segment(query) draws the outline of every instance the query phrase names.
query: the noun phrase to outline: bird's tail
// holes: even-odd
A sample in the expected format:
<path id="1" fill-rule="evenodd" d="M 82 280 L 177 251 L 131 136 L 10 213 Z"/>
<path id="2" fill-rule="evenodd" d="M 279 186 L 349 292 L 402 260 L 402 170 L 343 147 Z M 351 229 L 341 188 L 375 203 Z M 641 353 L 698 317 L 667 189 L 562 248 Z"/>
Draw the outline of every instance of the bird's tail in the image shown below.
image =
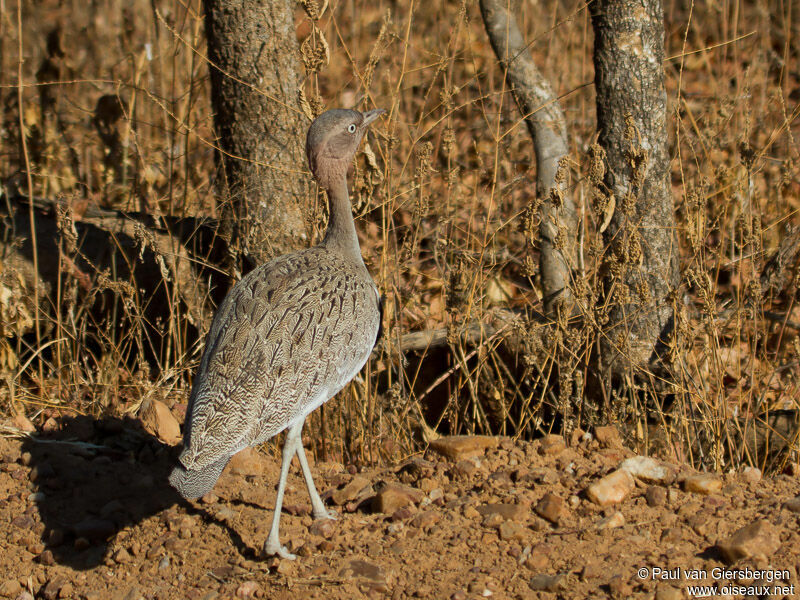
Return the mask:
<path id="1" fill-rule="evenodd" d="M 188 469 L 179 461 L 170 474 L 168 479 L 170 484 L 178 491 L 180 495 L 186 499 L 195 499 L 204 495 L 211 491 L 231 457 L 225 456 L 215 462 L 200 469 Z"/>

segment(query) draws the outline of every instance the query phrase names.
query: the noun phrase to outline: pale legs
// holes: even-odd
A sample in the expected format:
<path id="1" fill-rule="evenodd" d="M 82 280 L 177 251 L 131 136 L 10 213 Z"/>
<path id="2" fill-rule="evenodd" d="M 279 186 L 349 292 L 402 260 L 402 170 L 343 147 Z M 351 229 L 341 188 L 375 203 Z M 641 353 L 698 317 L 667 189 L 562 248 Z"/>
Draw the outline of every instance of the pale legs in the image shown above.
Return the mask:
<path id="1" fill-rule="evenodd" d="M 286 547 L 279 544 L 279 524 L 288 471 L 291 460 L 295 453 L 297 454 L 312 504 L 312 513 L 315 519 L 333 519 L 337 518 L 336 512 L 327 510 L 315 487 L 302 443 L 301 431 L 304 424 L 304 420 L 289 428 L 282 452 L 282 459 L 281 472 L 278 487 L 272 524 L 267 540 L 264 546 L 264 550 L 267 555 L 278 555 L 282 558 L 292 560 L 297 557 L 293 554 L 289 553 Z"/>

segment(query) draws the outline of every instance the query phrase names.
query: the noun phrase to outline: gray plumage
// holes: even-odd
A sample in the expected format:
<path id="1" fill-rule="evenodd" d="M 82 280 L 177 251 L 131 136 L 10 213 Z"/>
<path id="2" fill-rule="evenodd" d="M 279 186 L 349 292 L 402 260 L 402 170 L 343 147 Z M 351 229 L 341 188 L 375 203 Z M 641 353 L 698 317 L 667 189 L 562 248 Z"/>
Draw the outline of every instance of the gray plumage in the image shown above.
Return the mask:
<path id="1" fill-rule="evenodd" d="M 315 247 L 281 256 L 253 270 L 231 289 L 216 313 L 191 393 L 184 434 L 184 448 L 168 481 L 186 498 L 195 498 L 210 492 L 231 456 L 244 448 L 264 442 L 288 427 L 275 515 L 265 551 L 293 558 L 278 542 L 278 521 L 288 465 L 294 453 L 298 454 L 317 518 L 331 517 L 316 493 L 299 438 L 304 420 L 309 413 L 336 394 L 363 367 L 375 343 L 380 326 L 379 293 L 362 260 L 347 191 L 346 171 L 368 125 L 384 111 L 333 110 L 322 114 L 310 127 L 307 139 L 307 153 L 312 172 L 328 193 L 330 220 L 324 240 Z"/>

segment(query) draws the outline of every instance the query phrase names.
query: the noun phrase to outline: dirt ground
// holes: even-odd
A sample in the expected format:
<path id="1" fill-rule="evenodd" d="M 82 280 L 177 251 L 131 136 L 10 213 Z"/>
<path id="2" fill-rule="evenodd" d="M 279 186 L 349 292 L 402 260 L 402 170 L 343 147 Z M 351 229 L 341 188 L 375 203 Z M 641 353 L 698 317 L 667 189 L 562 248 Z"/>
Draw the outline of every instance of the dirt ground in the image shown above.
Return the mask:
<path id="1" fill-rule="evenodd" d="M 424 454 L 389 468 L 362 470 L 328 462 L 312 465 L 319 490 L 340 515 L 338 521 L 311 521 L 307 491 L 294 464 L 281 523 L 282 542 L 298 555 L 295 562 L 262 557 L 261 549 L 269 528 L 279 467 L 274 457 L 253 450 L 236 457 L 210 495 L 195 503 L 182 502 L 165 482 L 175 451 L 144 432 L 134 420 L 80 418 L 51 422 L 36 440 L 0 438 L 0 598 L 152 599 L 295 598 L 351 599 L 356 598 L 690 598 L 688 585 L 708 584 L 723 598 L 725 592 L 752 592 L 754 597 L 792 597 L 798 588 L 800 561 L 800 479 L 795 466 L 776 478 L 762 478 L 757 470 L 699 477 L 688 469 L 658 461 L 622 462 L 633 456 L 610 428 L 575 436 L 571 445 L 556 435 L 530 443 L 500 438 L 445 438 Z"/>

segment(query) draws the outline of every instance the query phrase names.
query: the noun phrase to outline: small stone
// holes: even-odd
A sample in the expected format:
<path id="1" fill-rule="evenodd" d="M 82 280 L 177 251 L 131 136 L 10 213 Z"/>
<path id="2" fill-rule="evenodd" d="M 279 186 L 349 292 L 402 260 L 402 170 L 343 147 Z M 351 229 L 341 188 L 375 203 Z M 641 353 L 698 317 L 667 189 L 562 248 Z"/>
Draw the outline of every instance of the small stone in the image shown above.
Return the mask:
<path id="1" fill-rule="evenodd" d="M 373 512 L 388 514 L 394 513 L 397 509 L 412 505 L 419 502 L 424 497 L 424 493 L 419 490 L 395 483 L 384 483 L 381 489 L 372 499 L 372 508 Z"/>
<path id="2" fill-rule="evenodd" d="M 655 596 L 655 600 L 683 600 L 684 596 L 682 591 L 678 589 L 668 585 L 663 585 L 658 587 Z"/>
<path id="3" fill-rule="evenodd" d="M 798 496 L 785 502 L 782 506 L 791 512 L 796 513 L 800 513 L 800 496 Z"/>
<path id="4" fill-rule="evenodd" d="M 404 521 L 410 519 L 414 514 L 409 507 L 404 507 L 396 510 L 390 517 L 391 521 L 395 522 L 400 521 Z"/>
<path id="5" fill-rule="evenodd" d="M 483 456 L 486 450 L 496 448 L 499 442 L 496 437 L 478 435 L 474 436 L 464 435 L 457 435 L 440 438 L 430 442 L 429 446 L 431 450 L 453 461 L 457 461 L 475 457 Z"/>
<path id="6" fill-rule="evenodd" d="M 535 591 L 556 592 L 563 588 L 563 577 L 560 573 L 556 575 L 540 574 L 533 577 L 529 580 L 529 585 L 531 589 Z"/>
<path id="7" fill-rule="evenodd" d="M 256 448 L 248 447 L 235 454 L 231 459 L 226 470 L 232 474 L 247 477 L 247 476 L 256 477 L 263 476 L 267 469 L 267 462 L 265 458 Z"/>
<path id="8" fill-rule="evenodd" d="M 412 519 L 411 524 L 413 526 L 427 531 L 437 523 L 438 523 L 441 518 L 439 511 L 433 510 L 427 510 L 417 515 Z"/>
<path id="9" fill-rule="evenodd" d="M 340 577 L 352 576 L 366 579 L 376 583 L 385 583 L 385 575 L 381 567 L 377 565 L 363 560 L 358 559 L 350 561 L 339 573 Z"/>
<path id="10" fill-rule="evenodd" d="M 617 470 L 599 480 L 588 487 L 586 491 L 587 497 L 596 504 L 603 507 L 622 502 L 633 490 L 635 486 L 634 480 L 628 471 L 622 470 Z"/>
<path id="11" fill-rule="evenodd" d="M 654 459 L 646 456 L 635 456 L 622 461 L 619 468 L 627 471 L 635 478 L 648 483 L 670 484 L 674 477 L 674 473 Z"/>
<path id="12" fill-rule="evenodd" d="M 352 480 L 340 489 L 334 490 L 330 495 L 331 501 L 335 504 L 340 506 L 357 498 L 362 491 L 371 485 L 370 480 L 362 476 L 357 475 L 352 478 Z"/>
<path id="13" fill-rule="evenodd" d="M 317 519 L 312 524 L 310 528 L 310 534 L 318 536 L 327 539 L 331 538 L 336 529 L 336 522 L 332 519 Z"/>
<path id="14" fill-rule="evenodd" d="M 68 599 L 74 597 L 74 586 L 68 581 L 64 583 L 64 584 L 59 591 L 58 598 L 61 599 Z"/>
<path id="15" fill-rule="evenodd" d="M 464 517 L 470 519 L 475 519 L 481 515 L 475 507 L 471 505 L 464 506 L 463 513 Z"/>
<path id="16" fill-rule="evenodd" d="M 632 595 L 632 585 L 621 575 L 614 575 L 609 581 L 608 586 L 613 598 L 624 599 L 630 598 Z"/>
<path id="17" fill-rule="evenodd" d="M 217 495 L 212 492 L 210 492 L 201 497 L 201 502 L 208 505 L 217 503 L 219 499 Z"/>
<path id="18" fill-rule="evenodd" d="M 762 474 L 761 470 L 755 467 L 749 466 L 745 466 L 742 470 L 740 475 L 742 479 L 746 482 L 751 483 L 758 483 L 762 478 Z"/>
<path id="19" fill-rule="evenodd" d="M 511 521 L 503 521 L 498 528 L 498 532 L 501 539 L 505 541 L 514 540 L 520 540 L 524 538 L 526 529 L 524 526 L 519 523 Z"/>
<path id="20" fill-rule="evenodd" d="M 57 576 L 47 582 L 43 590 L 42 595 L 45 600 L 55 600 L 59 597 L 59 593 L 67 581 L 64 577 L 59 577 Z"/>
<path id="21" fill-rule="evenodd" d="M 164 442 L 170 445 L 175 445 L 179 443 L 181 439 L 181 435 L 180 426 L 177 420 L 168 407 L 161 401 L 156 399 L 152 399 L 143 405 L 140 414 L 141 421 L 144 429 Z"/>
<path id="22" fill-rule="evenodd" d="M 128 551 L 124 548 L 119 548 L 113 555 L 113 560 L 118 564 L 124 564 L 130 562 L 131 557 Z"/>
<path id="23" fill-rule="evenodd" d="M 23 431 L 23 432 L 32 433 L 36 431 L 36 429 L 32 422 L 22 413 L 18 413 L 13 419 L 12 422 L 13 426 Z"/>
<path id="24" fill-rule="evenodd" d="M 450 596 L 450 600 L 465 600 L 467 599 L 467 595 L 465 591 L 461 590 L 455 592 Z"/>
<path id="25" fill-rule="evenodd" d="M 55 564 L 55 559 L 51 550 L 47 549 L 49 550 L 45 550 L 38 555 L 37 560 L 39 563 L 45 566 L 51 566 Z"/>
<path id="26" fill-rule="evenodd" d="M 496 515 L 503 520 L 513 520 L 517 521 L 524 520 L 528 514 L 528 509 L 525 505 L 519 504 L 491 503 L 477 507 L 477 513 L 483 516 L 484 518 Z M 466 508 L 465 515 L 466 517 Z"/>
<path id="27" fill-rule="evenodd" d="M 566 444 L 563 436 L 553 434 L 549 434 L 542 438 L 538 451 L 540 455 L 549 456 L 556 456 L 566 449 Z"/>
<path id="28" fill-rule="evenodd" d="M 603 530 L 612 529 L 620 527 L 624 525 L 626 521 L 624 516 L 621 512 L 617 511 L 611 515 L 602 519 L 597 523 L 596 528 L 599 530 Z"/>
<path id="29" fill-rule="evenodd" d="M 731 536 L 717 543 L 717 547 L 728 563 L 733 563 L 742 559 L 757 558 L 768 558 L 780 548 L 781 544 L 779 531 L 767 521 L 762 519 L 754 522 L 738 530 Z"/>
<path id="30" fill-rule="evenodd" d="M 684 490 L 688 492 L 692 492 L 704 495 L 719 492 L 722 488 L 723 481 L 716 476 L 709 474 L 700 474 L 690 476 L 684 480 L 683 485 Z"/>
<path id="31" fill-rule="evenodd" d="M 667 490 L 659 486 L 650 486 L 646 489 L 645 498 L 649 507 L 659 507 L 666 504 L 667 494 Z"/>
<path id="32" fill-rule="evenodd" d="M 535 508 L 535 512 L 541 517 L 553 524 L 557 525 L 563 519 L 568 516 L 569 511 L 564 500 L 560 497 L 552 493 L 546 493 L 538 503 Z"/>
<path id="33" fill-rule="evenodd" d="M 601 426 L 595 428 L 594 434 L 596 439 L 602 447 L 619 449 L 623 446 L 619 432 L 615 426 Z"/>
<path id="34" fill-rule="evenodd" d="M 158 569 L 161 570 L 167 569 L 169 567 L 170 563 L 169 557 L 165 555 L 160 560 L 158 565 Z"/>
<path id="35" fill-rule="evenodd" d="M 14 597 L 22 591 L 22 587 L 18 581 L 14 579 L 10 579 L 0 584 L 0 596 L 10 598 Z"/>
<path id="36" fill-rule="evenodd" d="M 256 581 L 246 581 L 239 585 L 235 593 L 237 598 L 252 598 L 261 597 L 263 593 L 261 586 Z"/>

